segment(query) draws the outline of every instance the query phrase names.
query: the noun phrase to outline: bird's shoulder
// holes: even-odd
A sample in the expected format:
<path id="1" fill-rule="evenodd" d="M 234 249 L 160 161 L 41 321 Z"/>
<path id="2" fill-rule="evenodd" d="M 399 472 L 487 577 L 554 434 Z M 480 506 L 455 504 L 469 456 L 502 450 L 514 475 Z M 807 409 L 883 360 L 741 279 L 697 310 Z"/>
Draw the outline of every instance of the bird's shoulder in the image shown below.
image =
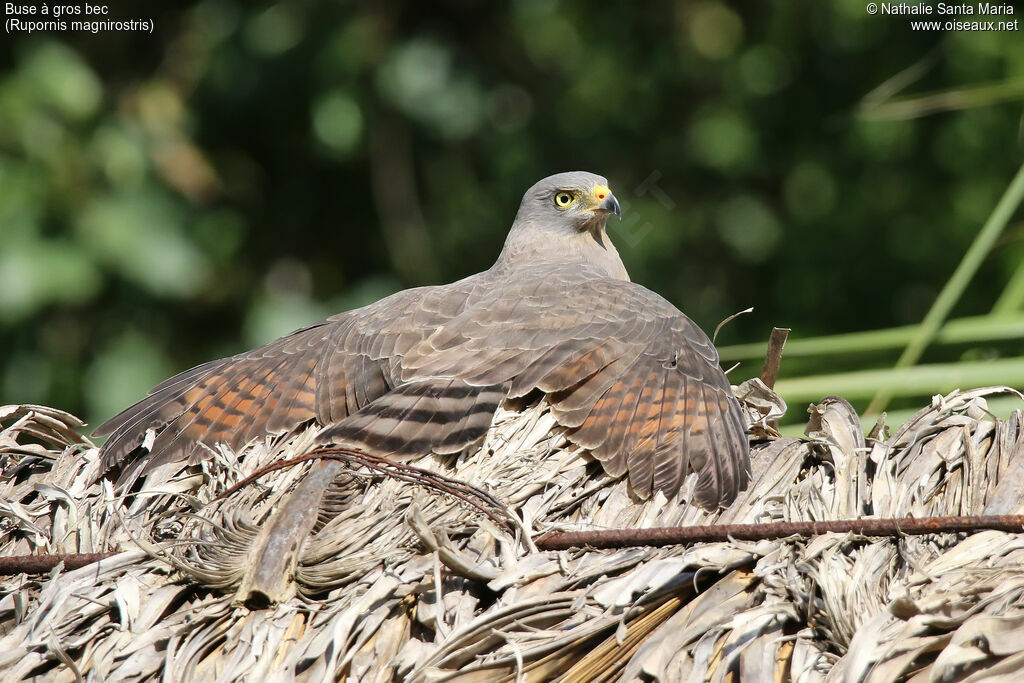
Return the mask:
<path id="1" fill-rule="evenodd" d="M 465 325 L 472 328 L 475 324 L 516 326 L 531 322 L 547 326 L 560 322 L 569 326 L 580 324 L 605 324 L 604 330 L 611 331 L 617 325 L 631 330 L 637 337 L 647 329 L 637 324 L 652 324 L 648 334 L 680 333 L 696 341 L 705 336 L 695 324 L 674 304 L 659 294 L 636 282 L 609 277 L 605 272 L 595 266 L 572 264 L 561 267 L 539 264 L 510 273 L 479 296 L 468 301 L 462 312 L 450 321 L 453 326 Z"/>
<path id="2" fill-rule="evenodd" d="M 692 367 L 717 365 L 718 357 L 712 342 L 700 328 L 668 300 L 637 283 L 615 279 L 587 266 L 557 267 L 539 265 L 519 269 L 492 280 L 491 286 L 468 300 L 462 311 L 434 329 L 408 350 L 403 360 L 406 376 L 456 373 L 471 358 L 505 363 L 510 367 L 519 367 L 553 348 L 569 344 L 578 349 L 598 348 L 614 341 L 622 354 L 637 353 L 670 363 L 685 356 Z"/>

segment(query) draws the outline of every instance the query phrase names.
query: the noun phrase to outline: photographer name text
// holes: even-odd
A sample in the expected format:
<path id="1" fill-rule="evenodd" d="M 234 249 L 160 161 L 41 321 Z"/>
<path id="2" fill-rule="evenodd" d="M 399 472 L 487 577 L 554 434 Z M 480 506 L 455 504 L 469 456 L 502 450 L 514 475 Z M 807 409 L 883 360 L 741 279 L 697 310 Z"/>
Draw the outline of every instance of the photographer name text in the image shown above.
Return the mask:
<path id="1" fill-rule="evenodd" d="M 876 4 L 881 15 L 904 15 L 927 16 L 933 15 L 952 16 L 1006 16 L 1015 14 L 1013 5 L 981 2 L 974 4 L 965 3 L 955 4 L 941 2 L 934 5 L 922 2 L 916 3 L 887 3 L 883 2 Z"/>

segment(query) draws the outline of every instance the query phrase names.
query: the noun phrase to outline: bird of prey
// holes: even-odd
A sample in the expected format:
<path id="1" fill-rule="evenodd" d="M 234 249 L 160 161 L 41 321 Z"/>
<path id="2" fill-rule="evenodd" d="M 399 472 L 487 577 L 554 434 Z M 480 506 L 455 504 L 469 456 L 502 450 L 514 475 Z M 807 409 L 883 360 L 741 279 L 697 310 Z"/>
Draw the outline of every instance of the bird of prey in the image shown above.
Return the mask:
<path id="1" fill-rule="evenodd" d="M 526 192 L 498 260 L 486 271 L 446 285 L 408 289 L 361 308 L 334 315 L 256 349 L 189 369 L 155 387 L 148 396 L 100 426 L 94 435 L 110 435 L 101 450 L 104 467 L 114 467 L 131 455 L 143 458 L 143 469 L 173 461 L 199 462 L 217 442 L 238 449 L 253 440 L 316 423 L 324 427 L 318 441 L 363 449 L 370 453 L 399 459 L 459 452 L 481 440 L 503 400 L 542 394 L 571 441 L 589 451 L 612 477 L 627 475 L 633 492 L 644 499 L 656 491 L 675 496 L 690 470 L 698 474 L 694 499 L 707 509 L 729 504 L 749 481 L 749 464 L 745 422 L 710 339 L 666 299 L 631 281 L 605 229 L 609 214 L 621 215 L 620 205 L 604 178 L 587 172 L 567 172 L 544 178 Z M 142 446 L 149 429 L 156 433 L 147 454 Z"/>

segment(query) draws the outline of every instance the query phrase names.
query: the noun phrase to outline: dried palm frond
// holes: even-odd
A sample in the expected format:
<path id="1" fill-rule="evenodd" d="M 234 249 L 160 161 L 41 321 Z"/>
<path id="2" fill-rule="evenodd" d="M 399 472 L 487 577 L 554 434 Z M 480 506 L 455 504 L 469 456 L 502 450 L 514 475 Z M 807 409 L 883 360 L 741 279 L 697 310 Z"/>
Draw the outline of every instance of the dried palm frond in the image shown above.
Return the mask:
<path id="1" fill-rule="evenodd" d="M 858 416 L 843 399 L 827 399 L 811 409 L 808 440 L 774 439 L 754 448 L 752 484 L 728 510 L 710 514 L 681 500 L 636 500 L 624 481 L 610 479 L 559 432 L 544 403 L 500 412 L 483 446 L 457 458 L 426 457 L 410 464 L 487 495 L 496 516 L 413 475 L 403 478 L 350 460 L 311 518 L 312 535 L 302 543 L 281 601 L 255 609 L 244 582 L 266 558 L 253 555 L 268 521 L 289 500 L 313 461 L 269 472 L 221 498 L 217 497 L 266 465 L 308 452 L 313 431 L 253 445 L 240 454 L 222 448 L 200 466 L 170 464 L 157 469 L 123 494 L 101 477 L 96 449 L 76 431 L 82 423 L 64 412 L 37 406 L 0 407 L 0 554 L 120 552 L 79 570 L 7 577 L 0 589 L 0 677 L 4 680 L 325 680 L 697 680 L 837 679 L 888 680 L 916 677 L 973 679 L 1010 674 L 1024 664 L 1024 534 L 993 532 L 874 539 L 836 533 L 805 539 L 608 550 L 537 551 L 530 538 L 546 531 L 851 518 L 1021 513 L 1024 448 L 1020 411 L 1003 421 L 986 413 L 984 396 L 1012 389 L 991 388 L 940 396 L 889 437 L 865 438 Z M 776 403 L 765 389 L 746 387 L 759 437 L 772 437 Z"/>

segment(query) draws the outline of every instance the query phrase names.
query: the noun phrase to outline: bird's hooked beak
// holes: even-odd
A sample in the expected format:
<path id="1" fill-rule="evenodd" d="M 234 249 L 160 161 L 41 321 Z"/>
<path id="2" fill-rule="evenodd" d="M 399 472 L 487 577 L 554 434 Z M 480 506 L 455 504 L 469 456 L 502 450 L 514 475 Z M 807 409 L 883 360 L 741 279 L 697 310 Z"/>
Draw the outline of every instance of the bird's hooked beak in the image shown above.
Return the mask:
<path id="1" fill-rule="evenodd" d="M 617 199 L 607 186 L 599 185 L 594 188 L 593 192 L 597 202 L 594 211 L 603 211 L 607 213 L 614 213 L 622 221 L 622 209 Z"/>

